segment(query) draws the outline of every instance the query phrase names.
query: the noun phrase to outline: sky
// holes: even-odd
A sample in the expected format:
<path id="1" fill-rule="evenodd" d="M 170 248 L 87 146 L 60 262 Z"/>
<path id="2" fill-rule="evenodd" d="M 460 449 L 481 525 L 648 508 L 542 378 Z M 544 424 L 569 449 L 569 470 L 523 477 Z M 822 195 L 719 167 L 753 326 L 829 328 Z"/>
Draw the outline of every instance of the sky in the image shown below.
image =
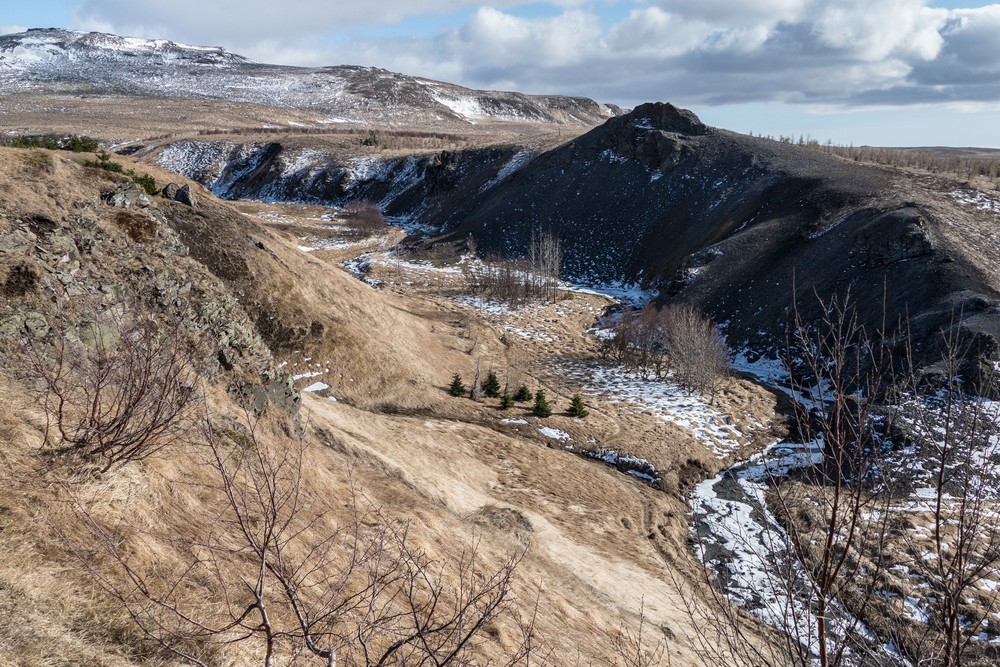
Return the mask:
<path id="1" fill-rule="evenodd" d="M 472 87 L 533 93 L 581 95 L 629 108 L 646 101 L 663 101 L 694 110 L 705 123 L 742 132 L 830 141 L 843 145 L 1000 147 L 1000 5 L 971 0 L 397 0 L 171 0 L 0 0 L 0 34 L 36 27 L 73 28 L 225 48 L 261 62 L 296 65 L 368 65 Z"/>

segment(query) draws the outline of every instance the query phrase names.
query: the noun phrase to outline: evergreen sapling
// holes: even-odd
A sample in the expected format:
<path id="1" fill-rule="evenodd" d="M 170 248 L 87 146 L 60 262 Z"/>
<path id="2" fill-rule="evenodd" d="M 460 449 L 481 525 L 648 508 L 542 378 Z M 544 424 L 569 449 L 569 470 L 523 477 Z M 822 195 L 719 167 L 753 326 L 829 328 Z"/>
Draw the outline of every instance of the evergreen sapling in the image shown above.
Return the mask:
<path id="1" fill-rule="evenodd" d="M 501 388 L 495 371 L 490 370 L 486 379 L 482 384 L 481 388 L 482 388 L 484 395 L 490 398 L 498 398 L 500 395 Z"/>
<path id="2" fill-rule="evenodd" d="M 449 388 L 450 395 L 458 397 L 465 395 L 466 389 L 459 374 L 455 373 Z"/>
<path id="3" fill-rule="evenodd" d="M 533 411 L 534 415 L 541 418 L 546 418 L 552 416 L 552 409 L 548 402 L 543 390 L 539 389 L 535 395 L 535 399 Z"/>

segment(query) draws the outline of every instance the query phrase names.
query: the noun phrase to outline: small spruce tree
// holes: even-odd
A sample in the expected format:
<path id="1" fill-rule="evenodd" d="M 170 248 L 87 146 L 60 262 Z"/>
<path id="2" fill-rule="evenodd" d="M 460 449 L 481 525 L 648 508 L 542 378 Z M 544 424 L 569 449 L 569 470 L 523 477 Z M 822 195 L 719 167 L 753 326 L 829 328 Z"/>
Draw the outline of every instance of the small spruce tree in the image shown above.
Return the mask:
<path id="1" fill-rule="evenodd" d="M 508 392 L 504 392 L 501 397 L 501 403 L 500 407 L 505 410 L 514 407 L 514 401 Z"/>
<path id="2" fill-rule="evenodd" d="M 490 398 L 496 398 L 500 396 L 500 385 L 495 371 L 490 370 L 486 379 L 482 384 L 482 388 L 484 395 Z"/>
<path id="3" fill-rule="evenodd" d="M 579 394 L 575 394 L 572 399 L 570 408 L 569 409 L 569 414 L 574 417 L 582 418 L 587 416 L 589 412 Z"/>
<path id="4" fill-rule="evenodd" d="M 546 418 L 552 416 L 552 409 L 548 402 L 543 390 L 539 389 L 536 393 L 533 411 L 534 415 L 541 418 Z"/>
<path id="5" fill-rule="evenodd" d="M 457 397 L 463 396 L 467 390 L 459 374 L 455 372 L 449 390 L 450 395 Z"/>
<path id="6" fill-rule="evenodd" d="M 513 397 L 513 401 L 523 402 L 531 400 L 533 395 L 529 388 L 525 385 L 521 385 Z"/>

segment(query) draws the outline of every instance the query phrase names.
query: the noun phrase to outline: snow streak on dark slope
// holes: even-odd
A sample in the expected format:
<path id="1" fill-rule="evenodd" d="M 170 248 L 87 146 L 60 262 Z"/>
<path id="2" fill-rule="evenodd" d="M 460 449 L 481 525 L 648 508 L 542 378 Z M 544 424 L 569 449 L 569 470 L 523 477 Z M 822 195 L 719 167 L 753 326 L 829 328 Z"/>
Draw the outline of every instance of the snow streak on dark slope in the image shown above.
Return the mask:
<path id="1" fill-rule="evenodd" d="M 192 47 L 164 40 L 151 41 L 105 34 L 48 29 L 0 36 L 0 86 L 6 93 L 132 95 L 183 98 L 207 98 L 301 109 L 326 114 L 329 122 L 407 123 L 507 121 L 553 123 L 594 126 L 620 110 L 578 97 L 524 95 L 519 93 L 480 91 L 371 68 L 346 66 L 317 68 L 286 67 L 256 63 L 217 47 Z"/>
<path id="2" fill-rule="evenodd" d="M 500 146 L 456 152 L 446 151 L 435 154 L 380 158 L 365 156 L 337 156 L 307 147 L 287 146 L 277 142 L 258 144 L 180 141 L 166 146 L 155 159 L 160 166 L 201 182 L 222 198 L 344 206 L 353 201 L 365 200 L 377 203 L 386 215 L 402 224 L 421 228 L 424 234 L 439 234 L 439 226 L 426 227 L 428 222 L 442 217 L 473 192 L 490 188 L 500 183 L 533 155 L 533 150 L 511 146 Z"/>

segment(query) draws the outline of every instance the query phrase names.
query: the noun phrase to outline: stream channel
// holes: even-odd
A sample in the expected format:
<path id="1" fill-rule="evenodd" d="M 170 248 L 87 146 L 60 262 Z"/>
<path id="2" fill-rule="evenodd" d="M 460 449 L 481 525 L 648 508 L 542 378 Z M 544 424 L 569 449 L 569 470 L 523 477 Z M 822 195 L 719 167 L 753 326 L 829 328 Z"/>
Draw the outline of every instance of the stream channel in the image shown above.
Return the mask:
<path id="1" fill-rule="evenodd" d="M 769 487 L 792 470 L 823 463 L 823 441 L 821 433 L 818 439 L 806 443 L 776 442 L 749 459 L 738 463 L 697 485 L 689 499 L 692 515 L 692 532 L 699 558 L 715 576 L 719 587 L 730 601 L 765 623 L 787 634 L 812 656 L 811 663 L 818 665 L 819 646 L 816 634 L 816 600 L 805 569 L 794 553 L 787 534 L 767 505 L 766 496 Z M 828 601 L 828 646 L 848 645 L 842 664 L 856 666 L 908 666 L 912 664 L 890 643 L 884 643 L 835 599 Z M 745 368 L 761 383 L 790 395 L 792 399 L 808 407 L 814 406 L 818 396 L 805 396 L 774 380 L 776 376 Z"/>

